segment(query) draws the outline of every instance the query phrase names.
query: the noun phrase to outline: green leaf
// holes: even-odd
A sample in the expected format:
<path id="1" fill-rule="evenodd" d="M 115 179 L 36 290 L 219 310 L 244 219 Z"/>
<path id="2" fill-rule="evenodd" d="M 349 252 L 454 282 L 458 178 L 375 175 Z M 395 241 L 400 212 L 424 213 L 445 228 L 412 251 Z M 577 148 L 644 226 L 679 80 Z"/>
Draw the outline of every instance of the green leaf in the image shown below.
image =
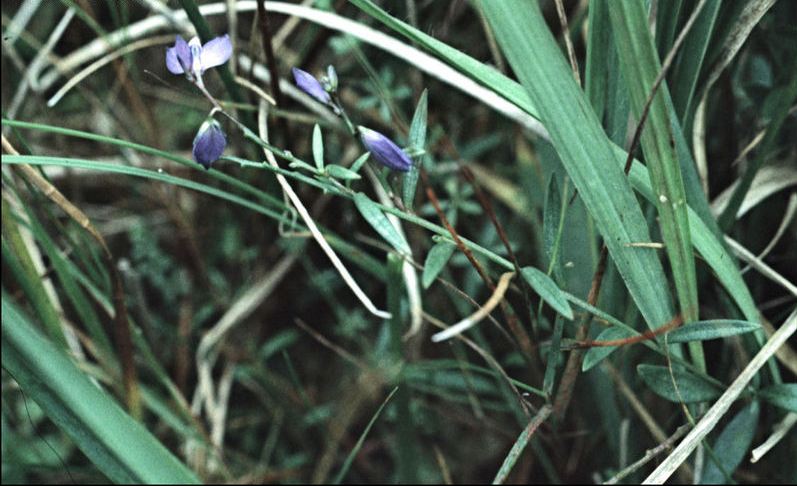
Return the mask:
<path id="1" fill-rule="evenodd" d="M 761 328 L 759 324 L 751 322 L 738 320 L 711 320 L 707 321 L 701 321 L 687 324 L 667 334 L 667 339 L 668 343 L 679 343 L 717 339 L 721 338 L 755 331 Z"/>
<path id="2" fill-rule="evenodd" d="M 611 29 L 608 16 L 608 0 L 591 0 L 589 6 L 589 39 L 587 43 L 587 50 L 585 74 L 585 91 L 592 106 L 599 120 L 603 120 L 608 97 L 609 82 L 611 59 L 615 54 L 611 46 Z"/>
<path id="3" fill-rule="evenodd" d="M 549 131 L 553 145 L 608 247 L 611 256 L 629 291 L 649 326 L 655 328 L 671 320 L 674 314 L 668 299 L 661 296 L 661 290 L 667 287 L 667 281 L 656 253 L 631 247 L 630 242 L 651 241 L 646 222 L 638 202 L 620 165 L 605 163 L 615 158 L 612 146 L 579 86 L 572 77 L 572 73 L 545 21 L 537 3 L 520 0 L 489 0 L 480 3 L 506 56 L 539 112 L 541 120 Z"/>
<path id="4" fill-rule="evenodd" d="M 561 340 L 564 328 L 564 319 L 558 314 L 555 320 L 554 329 L 551 338 L 551 342 L 548 353 L 543 385 L 543 390 L 549 398 L 553 392 L 554 384 L 556 375 L 556 371 L 559 365 L 561 355 L 562 355 L 560 347 Z"/>
<path id="5" fill-rule="evenodd" d="M 549 305 L 560 314 L 569 320 L 573 320 L 573 312 L 564 294 L 552 279 L 548 275 L 533 267 L 525 267 L 520 270 L 523 277 L 540 297 Z"/>
<path id="6" fill-rule="evenodd" d="M 389 243 L 399 252 L 408 255 L 411 253 L 408 243 L 404 238 L 383 213 L 381 208 L 363 193 L 356 193 L 353 199 L 358 210 L 368 223 Z"/>
<path id="7" fill-rule="evenodd" d="M 582 371 L 585 372 L 592 368 L 619 348 L 616 346 L 601 346 L 589 348 L 584 357 L 582 364 Z M 630 337 L 638 334 L 636 332 L 618 327 L 609 327 L 600 333 L 595 340 L 600 341 L 610 341 Z"/>
<path id="8" fill-rule="evenodd" d="M 356 6 L 391 29 L 422 46 L 440 59 L 489 88 L 535 118 L 540 118 L 538 111 L 520 84 L 488 66 L 393 17 L 369 0 L 349 0 Z M 740 308 L 748 321 L 758 320 L 758 310 L 733 258 L 726 249 L 709 226 L 713 221 L 707 222 L 699 219 L 708 216 L 705 203 L 696 205 L 691 189 L 687 195 L 690 204 L 689 215 L 690 230 L 693 244 Z M 616 142 L 624 139 L 627 126 L 627 116 L 623 108 L 626 90 L 619 81 L 614 81 L 614 89 L 610 89 L 610 95 L 619 95 L 617 99 L 607 101 L 607 115 L 613 115 L 613 120 L 607 120 Z M 635 162 L 629 178 L 633 187 L 651 202 L 655 201 L 647 170 L 643 165 Z M 616 164 L 622 167 L 628 155 L 620 146 L 612 144 Z M 682 154 L 688 154 L 682 147 L 683 137 L 679 129 L 675 134 L 676 147 L 680 158 L 686 159 Z M 565 64 L 568 75 L 561 73 L 559 80 L 569 76 L 569 66 Z M 763 341 L 762 333 L 755 333 L 760 345 Z M 777 368 L 770 364 L 773 375 L 777 377 Z M 13 121 L 4 120 L 5 124 L 21 124 Z M 685 173 L 687 183 L 693 179 Z M 514 4 L 524 8 L 524 2 Z M 530 78 L 528 83 L 534 83 L 534 79 Z M 519 49 L 521 58 L 524 49 Z M 612 69 L 612 76 L 618 70 Z"/>
<path id="9" fill-rule="evenodd" d="M 428 288 L 440 273 L 447 263 L 455 250 L 455 246 L 446 242 L 441 242 L 434 245 L 428 253 L 424 266 L 422 277 L 422 285 L 424 289 Z"/>
<path id="10" fill-rule="evenodd" d="M 427 90 L 424 90 L 418 102 L 411 124 L 409 132 L 409 144 L 412 149 L 422 151 L 425 149 L 427 129 L 427 113 L 428 109 L 427 94 Z M 425 156 L 421 155 L 414 158 L 414 162 L 407 174 L 403 176 L 402 199 L 405 207 L 412 210 L 415 194 L 420 172 Z"/>
<path id="11" fill-rule="evenodd" d="M 543 249 L 549 274 L 557 275 L 560 268 L 559 259 L 559 245 L 564 224 L 564 217 L 567 211 L 563 211 L 565 202 L 562 197 L 556 178 L 556 174 L 552 174 L 551 178 L 547 187 L 545 203 L 543 213 Z"/>
<path id="12" fill-rule="evenodd" d="M 759 391 L 758 395 L 763 399 L 772 404 L 779 407 L 792 412 L 797 413 L 797 383 L 789 383 L 787 384 L 779 384 L 773 385 Z"/>
<path id="13" fill-rule="evenodd" d="M 324 148 L 322 134 L 319 124 L 316 124 L 313 131 L 312 144 L 313 157 L 318 171 L 323 173 L 324 167 Z"/>
<path id="14" fill-rule="evenodd" d="M 330 164 L 326 166 L 326 170 L 329 175 L 334 178 L 345 180 L 357 180 L 362 178 L 358 173 L 351 170 L 345 167 L 338 165 L 334 164 Z"/>
<path id="15" fill-rule="evenodd" d="M 366 152 L 359 157 L 355 160 L 355 161 L 351 166 L 351 170 L 356 173 L 360 170 L 367 160 L 370 154 L 370 152 Z"/>
<path id="16" fill-rule="evenodd" d="M 32 322 L 17 309 L 4 293 L 2 297 L 2 365 L 20 386 L 75 443 L 104 475 L 116 483 L 199 483 L 198 479 L 150 433 L 128 415 L 104 392 L 88 379 L 65 354 L 40 334 Z"/>
<path id="17" fill-rule="evenodd" d="M 692 248 L 685 189 L 675 147 L 669 116 L 667 86 L 663 83 L 656 92 L 649 107 L 647 123 L 641 134 L 641 143 L 654 192 L 656 196 L 655 203 L 658 211 L 661 233 L 670 265 L 682 315 L 686 323 L 697 320 L 698 304 L 697 280 Z M 641 0 L 629 0 L 618 3 L 608 10 L 615 43 L 635 114 L 639 119 L 661 67 L 649 28 L 646 10 Z M 692 357 L 699 368 L 706 369 L 700 342 L 694 342 L 689 344 Z"/>
<path id="18" fill-rule="evenodd" d="M 669 369 L 665 366 L 641 364 L 637 366 L 637 372 L 648 387 L 656 394 L 670 401 L 689 403 L 707 401 L 717 397 L 723 392 L 719 387 L 689 372 L 674 368 L 671 374 Z M 677 390 L 674 385 L 673 380 L 677 385 Z"/>
<path id="19" fill-rule="evenodd" d="M 736 469 L 745 457 L 754 437 L 759 416 L 760 409 L 758 401 L 754 401 L 738 413 L 724 428 L 713 445 L 713 454 L 714 458 L 708 457 L 699 484 L 727 484 L 729 477 Z M 723 472 L 713 459 L 717 460 L 722 465 Z"/>

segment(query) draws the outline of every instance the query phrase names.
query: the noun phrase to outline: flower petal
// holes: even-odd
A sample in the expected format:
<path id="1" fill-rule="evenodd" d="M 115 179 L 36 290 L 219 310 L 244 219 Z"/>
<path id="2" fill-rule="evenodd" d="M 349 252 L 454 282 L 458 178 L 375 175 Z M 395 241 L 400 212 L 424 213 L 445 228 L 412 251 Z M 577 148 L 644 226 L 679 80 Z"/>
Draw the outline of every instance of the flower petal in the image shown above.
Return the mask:
<path id="1" fill-rule="evenodd" d="M 190 70 L 193 61 L 191 51 L 189 45 L 181 36 L 177 35 L 174 47 L 174 52 L 178 62 L 181 66 L 184 73 Z"/>
<path id="2" fill-rule="evenodd" d="M 184 69 L 178 59 L 175 48 L 171 47 L 166 50 L 166 65 L 168 70 L 172 73 L 178 75 L 184 73 Z"/>
<path id="3" fill-rule="evenodd" d="M 212 119 L 203 123 L 198 132 L 194 140 L 192 154 L 195 161 L 203 166 L 205 169 L 209 169 L 212 163 L 216 161 L 222 154 L 226 146 L 226 138 L 220 126 L 216 121 Z"/>
<path id="4" fill-rule="evenodd" d="M 201 61 L 202 71 L 224 64 L 229 60 L 232 54 L 232 44 L 230 40 L 229 35 L 225 34 L 224 36 L 215 38 L 206 43 L 202 48 L 201 53 Z"/>
<path id="5" fill-rule="evenodd" d="M 331 97 L 324 89 L 317 79 L 307 72 L 294 67 L 292 71 L 297 87 L 321 103 L 328 104 L 331 102 Z"/>
<path id="6" fill-rule="evenodd" d="M 375 159 L 383 165 L 393 170 L 404 172 L 409 171 L 413 164 L 411 160 L 404 151 L 388 138 L 380 133 L 359 125 L 358 129 L 360 133 L 362 142 Z"/>

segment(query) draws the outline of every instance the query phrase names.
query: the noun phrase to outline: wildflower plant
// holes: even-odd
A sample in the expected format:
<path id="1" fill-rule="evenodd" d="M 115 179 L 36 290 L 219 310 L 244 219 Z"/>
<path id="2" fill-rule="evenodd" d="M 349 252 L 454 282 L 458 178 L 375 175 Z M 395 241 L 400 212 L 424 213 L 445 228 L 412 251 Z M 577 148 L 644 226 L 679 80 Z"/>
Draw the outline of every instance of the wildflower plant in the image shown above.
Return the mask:
<path id="1" fill-rule="evenodd" d="M 232 44 L 228 34 L 215 38 L 202 45 L 198 37 L 193 37 L 187 42 L 177 34 L 174 46 L 167 49 L 165 59 L 167 70 L 176 75 L 185 75 L 186 79 L 193 84 L 210 100 L 214 107 L 208 118 L 200 127 L 194 139 L 192 153 L 194 160 L 208 170 L 211 166 L 222 154 L 226 146 L 226 137 L 219 123 L 212 118 L 215 113 L 222 110 L 220 105 L 206 88 L 203 79 L 203 74 L 209 69 L 222 65 L 228 61 L 232 54 Z"/>
<path id="2" fill-rule="evenodd" d="M 797 3 L 787 2 L 579 2 L 579 9 L 543 12 L 539 1 L 499 0 L 472 2 L 476 23 L 432 1 L 393 5 L 397 18 L 370 0 L 350 0 L 344 10 L 270 2 L 239 2 L 225 14 L 206 2 L 179 0 L 172 19 L 188 18 L 200 34 L 150 38 L 152 22 L 170 18 L 156 3 L 97 2 L 95 23 L 69 22 L 88 2 L 7 2 L 3 110 L 3 438 L 4 482 L 67 482 L 67 467 L 89 481 L 173 483 L 245 481 L 361 483 L 516 482 L 687 483 L 787 482 L 797 443 L 797 362 L 788 355 L 797 331 L 793 261 L 794 163 L 795 44 L 783 42 Z M 142 82 L 152 65 L 201 105 L 199 111 Z M 315 27 L 281 28 L 305 20 L 321 21 L 341 34 L 327 40 Z M 274 10 L 274 56 L 268 48 L 264 9 Z M 202 13 L 216 25 L 231 22 L 230 35 L 211 35 Z M 312 60 L 325 56 L 347 57 L 340 71 Z M 182 157 L 160 148 L 165 138 L 180 140 Z M 241 32 L 251 64 L 232 48 Z M 235 78 L 226 66 L 235 55 L 244 61 Z M 289 97 L 321 114 L 296 113 Z M 124 56 L 126 69 L 110 70 L 109 62 Z M 56 105 L 72 89 L 68 106 Z M 262 49 L 271 63 L 257 64 Z"/>

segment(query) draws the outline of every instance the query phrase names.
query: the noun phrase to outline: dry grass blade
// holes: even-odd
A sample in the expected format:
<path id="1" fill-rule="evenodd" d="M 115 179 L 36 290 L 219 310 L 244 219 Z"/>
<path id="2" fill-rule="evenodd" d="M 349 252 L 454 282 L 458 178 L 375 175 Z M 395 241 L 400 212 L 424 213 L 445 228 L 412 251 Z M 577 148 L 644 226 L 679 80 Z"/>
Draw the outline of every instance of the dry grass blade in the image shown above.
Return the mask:
<path id="1" fill-rule="evenodd" d="M 466 330 L 476 325 L 490 313 L 502 300 L 512 278 L 516 274 L 513 272 L 507 272 L 502 274 L 496 287 L 493 293 L 486 303 L 481 308 L 471 315 L 455 324 L 442 331 L 435 334 L 431 338 L 433 342 L 440 342 L 449 339 L 462 333 Z"/>

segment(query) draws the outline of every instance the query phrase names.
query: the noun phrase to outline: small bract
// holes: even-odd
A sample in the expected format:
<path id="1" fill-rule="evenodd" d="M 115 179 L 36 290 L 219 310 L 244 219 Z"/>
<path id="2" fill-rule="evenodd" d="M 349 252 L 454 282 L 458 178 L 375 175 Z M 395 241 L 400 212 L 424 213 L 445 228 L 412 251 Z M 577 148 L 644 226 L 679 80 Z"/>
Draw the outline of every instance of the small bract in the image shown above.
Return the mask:
<path id="1" fill-rule="evenodd" d="M 203 166 L 206 170 L 210 168 L 211 164 L 217 160 L 222 154 L 226 146 L 226 137 L 219 124 L 216 120 L 211 118 L 205 121 L 201 126 L 193 142 L 193 149 L 192 153 L 195 161 Z"/>
<path id="2" fill-rule="evenodd" d="M 232 55 L 232 45 L 228 34 L 215 38 L 202 45 L 198 37 L 193 37 L 188 43 L 178 34 L 174 46 L 166 50 L 166 65 L 168 70 L 174 74 L 185 74 L 189 81 L 202 85 L 202 76 L 206 70 L 226 63 Z"/>
<path id="3" fill-rule="evenodd" d="M 378 132 L 362 126 L 358 126 L 361 139 L 365 147 L 374 157 L 381 164 L 393 170 L 404 172 L 409 171 L 413 164 L 408 155 L 392 141 L 387 137 Z"/>

